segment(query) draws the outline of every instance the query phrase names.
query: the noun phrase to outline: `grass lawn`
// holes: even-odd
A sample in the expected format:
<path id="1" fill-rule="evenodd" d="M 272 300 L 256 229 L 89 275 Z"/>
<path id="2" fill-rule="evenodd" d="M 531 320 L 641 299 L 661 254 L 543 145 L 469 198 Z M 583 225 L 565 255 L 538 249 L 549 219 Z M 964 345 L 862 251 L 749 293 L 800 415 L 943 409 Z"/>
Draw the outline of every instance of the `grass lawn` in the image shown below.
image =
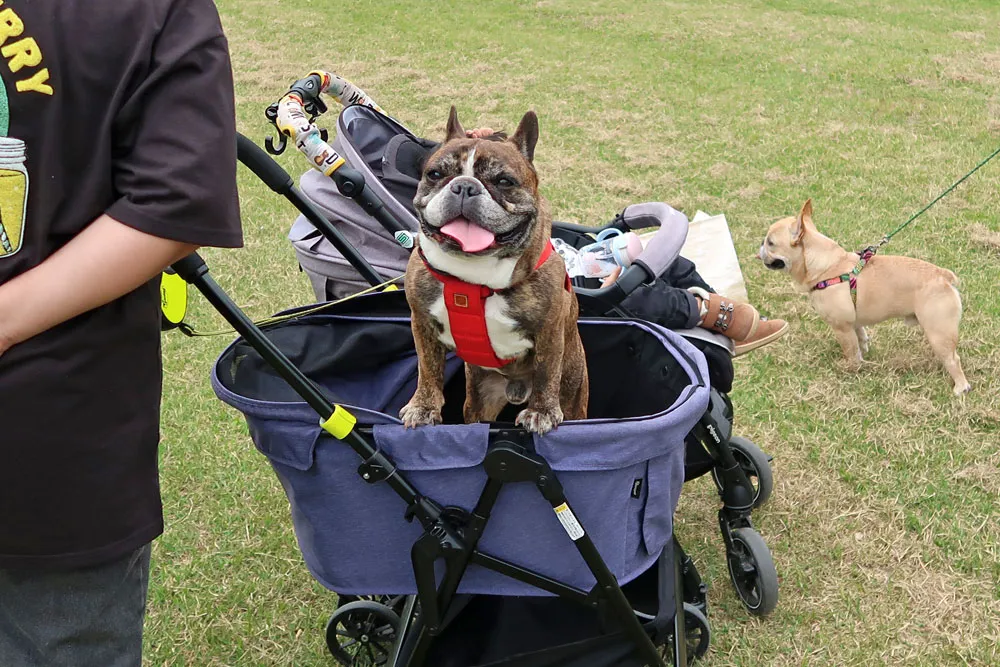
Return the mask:
<path id="1" fill-rule="evenodd" d="M 782 596 L 774 616 L 761 621 L 746 615 L 728 584 L 712 482 L 704 477 L 684 487 L 676 531 L 709 584 L 713 647 L 704 665 L 1000 665 L 1000 357 L 993 328 L 1000 320 L 1000 202 L 1000 160 L 988 166 L 891 243 L 887 251 L 931 260 L 960 274 L 965 308 L 960 352 L 974 392 L 957 400 L 920 332 L 894 322 L 875 328 L 870 363 L 856 376 L 844 370 L 834 338 L 784 276 L 764 271 L 752 258 L 768 224 L 812 197 L 819 229 L 851 248 L 874 242 L 1000 145 L 1000 7 L 995 0 L 731 0 L 724 2 L 617 0 L 465 3 L 416 1 L 218 0 L 233 52 L 240 130 L 262 143 L 268 130 L 262 110 L 310 68 L 333 70 L 354 81 L 419 134 L 440 137 L 450 104 L 457 104 L 464 124 L 512 129 L 526 109 L 539 112 L 541 131 L 536 157 L 544 191 L 558 219 L 597 224 L 631 203 L 662 199 L 691 215 L 698 209 L 728 215 L 752 298 L 768 316 L 788 318 L 793 330 L 781 342 L 737 361 L 737 430 L 775 455 L 776 493 L 755 518 L 776 559 Z M 166 373 L 161 475 L 168 532 L 156 542 L 147 631 L 148 665 L 331 665 L 321 634 L 336 597 L 310 579 L 296 547 L 284 496 L 265 459 L 254 450 L 241 416 L 216 400 L 207 381 L 212 361 L 232 336 L 189 339 L 173 332 L 164 338 Z M 294 209 L 240 169 L 246 249 L 204 252 L 218 281 L 256 318 L 312 299 L 286 237 Z M 208 331 L 222 323 L 194 294 L 191 322 Z M 308 168 L 302 157 L 291 150 L 279 159 L 295 175 Z"/>

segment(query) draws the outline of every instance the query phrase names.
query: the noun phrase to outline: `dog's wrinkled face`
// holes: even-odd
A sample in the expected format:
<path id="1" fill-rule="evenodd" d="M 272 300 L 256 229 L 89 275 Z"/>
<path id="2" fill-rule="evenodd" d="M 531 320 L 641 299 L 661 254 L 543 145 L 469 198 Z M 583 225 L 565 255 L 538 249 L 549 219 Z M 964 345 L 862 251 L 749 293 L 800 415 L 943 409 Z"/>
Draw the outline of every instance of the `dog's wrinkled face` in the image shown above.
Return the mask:
<path id="1" fill-rule="evenodd" d="M 532 162 L 538 131 L 537 118 L 533 112 L 527 112 L 512 138 L 502 141 L 466 138 L 453 106 L 448 123 L 446 142 L 426 162 L 414 201 L 423 234 L 432 239 L 448 252 L 480 255 L 512 256 L 520 253 L 527 244 L 537 219 L 538 207 L 538 181 Z"/>
<path id="2" fill-rule="evenodd" d="M 812 226 L 812 212 L 811 199 L 805 203 L 798 217 L 789 217 L 779 220 L 771 225 L 758 253 L 759 257 L 767 269 L 790 271 L 794 267 L 804 265 L 804 253 L 803 238 Z"/>

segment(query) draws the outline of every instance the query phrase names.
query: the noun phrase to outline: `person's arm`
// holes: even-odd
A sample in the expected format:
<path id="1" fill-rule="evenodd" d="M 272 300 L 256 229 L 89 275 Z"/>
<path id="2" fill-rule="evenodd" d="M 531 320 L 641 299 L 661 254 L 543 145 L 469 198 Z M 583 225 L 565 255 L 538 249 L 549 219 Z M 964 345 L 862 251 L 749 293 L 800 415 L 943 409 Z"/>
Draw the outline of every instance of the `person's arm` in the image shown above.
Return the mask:
<path id="1" fill-rule="evenodd" d="M 0 285 L 0 356 L 11 347 L 78 315 L 117 299 L 146 283 L 169 265 L 195 251 L 198 246 L 153 236 L 121 223 L 106 215 L 102 215 L 61 249 L 36 267 Z"/>

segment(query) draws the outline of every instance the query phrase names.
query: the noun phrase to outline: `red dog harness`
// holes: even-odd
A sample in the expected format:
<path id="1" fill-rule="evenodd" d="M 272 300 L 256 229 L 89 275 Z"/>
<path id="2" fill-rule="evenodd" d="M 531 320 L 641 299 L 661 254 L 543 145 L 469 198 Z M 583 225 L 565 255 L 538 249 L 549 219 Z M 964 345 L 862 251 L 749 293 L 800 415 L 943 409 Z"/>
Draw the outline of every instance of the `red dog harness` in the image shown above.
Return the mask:
<path id="1" fill-rule="evenodd" d="M 421 250 L 420 256 L 431 275 L 444 285 L 444 298 L 452 336 L 455 342 L 457 356 L 467 363 L 486 368 L 499 368 L 513 362 L 516 358 L 502 359 L 497 357 L 490 340 L 485 317 L 485 304 L 487 297 L 510 290 L 514 285 L 504 289 L 496 290 L 483 285 L 469 283 L 435 269 L 429 264 Z M 550 241 L 544 248 L 533 270 L 538 270 L 554 251 Z M 565 281 L 565 289 L 572 290 L 571 283 L 568 274 Z"/>

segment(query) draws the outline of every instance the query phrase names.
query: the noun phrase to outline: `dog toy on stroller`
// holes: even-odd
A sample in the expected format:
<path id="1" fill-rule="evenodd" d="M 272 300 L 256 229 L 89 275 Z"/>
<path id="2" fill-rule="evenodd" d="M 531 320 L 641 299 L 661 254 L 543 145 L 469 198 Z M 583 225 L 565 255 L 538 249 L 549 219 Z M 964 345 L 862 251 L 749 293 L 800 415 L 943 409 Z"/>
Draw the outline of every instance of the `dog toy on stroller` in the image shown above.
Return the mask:
<path id="1" fill-rule="evenodd" d="M 364 177 L 357 171 L 345 166 L 346 160 L 326 142 L 327 134 L 312 122 L 327 109 L 320 95 L 325 92 L 332 94 L 344 105 L 363 105 L 383 114 L 380 107 L 363 91 L 341 77 L 325 72 L 312 72 L 306 77 L 294 83 L 281 99 L 267 108 L 265 115 L 280 133 L 277 145 L 270 136 L 264 141 L 270 153 L 277 155 L 284 151 L 287 143 L 286 137 L 292 139 L 296 146 L 309 160 L 315 169 L 333 179 L 341 193 L 359 203 L 365 211 L 378 220 L 403 248 L 412 249 L 415 242 L 411 232 L 394 217 L 366 187 Z"/>

